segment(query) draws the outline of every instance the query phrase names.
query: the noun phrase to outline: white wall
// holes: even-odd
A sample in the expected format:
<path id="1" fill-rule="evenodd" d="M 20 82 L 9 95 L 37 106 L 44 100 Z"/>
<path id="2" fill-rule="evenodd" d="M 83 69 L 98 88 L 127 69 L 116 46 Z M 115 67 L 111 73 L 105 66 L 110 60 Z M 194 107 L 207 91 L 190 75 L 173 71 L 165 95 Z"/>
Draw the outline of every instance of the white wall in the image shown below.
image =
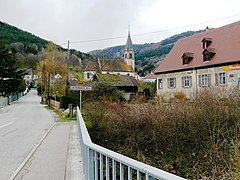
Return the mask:
<path id="1" fill-rule="evenodd" d="M 239 86 L 240 74 L 240 70 L 233 70 L 235 71 L 230 70 L 226 70 L 226 66 L 222 66 L 218 67 L 210 68 L 194 70 L 178 72 L 174 73 L 163 74 L 157 75 L 157 95 L 163 97 L 161 98 L 168 99 L 173 98 L 175 93 L 179 92 L 183 92 L 186 96 L 188 98 L 194 98 L 200 91 L 204 89 L 208 89 L 212 88 L 215 92 L 226 92 L 234 87 L 238 87 Z M 199 87 L 198 82 L 198 75 L 202 75 L 200 74 L 211 74 L 211 86 L 209 87 Z M 216 85 L 215 74 L 220 72 L 225 72 L 226 74 L 226 84 L 224 85 Z M 185 76 L 192 76 L 192 87 L 190 87 L 186 88 L 182 87 L 182 77 Z M 168 78 L 176 78 L 176 87 L 174 88 L 168 88 L 167 79 Z M 163 79 L 163 88 L 161 89 L 158 88 L 158 83 L 159 79 Z"/>

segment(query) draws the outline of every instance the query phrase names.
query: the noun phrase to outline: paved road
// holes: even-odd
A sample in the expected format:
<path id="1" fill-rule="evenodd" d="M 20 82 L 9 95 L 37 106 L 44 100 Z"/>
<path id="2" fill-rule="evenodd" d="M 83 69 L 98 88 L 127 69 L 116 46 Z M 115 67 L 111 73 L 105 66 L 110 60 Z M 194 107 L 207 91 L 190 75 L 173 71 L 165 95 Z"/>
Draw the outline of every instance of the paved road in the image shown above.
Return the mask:
<path id="1" fill-rule="evenodd" d="M 0 179 L 4 180 L 9 178 L 19 166 L 31 151 L 40 141 L 43 136 L 54 122 L 54 116 L 41 105 L 40 104 L 40 99 L 37 95 L 37 91 L 32 89 L 29 94 L 23 97 L 17 102 L 9 106 L 4 108 L 0 108 Z"/>
<path id="2" fill-rule="evenodd" d="M 70 132 L 70 123 L 57 123 L 50 132 L 44 140 L 36 151 L 29 160 L 28 162 L 14 180 L 65 180 L 65 172 L 67 163 L 68 147 Z"/>

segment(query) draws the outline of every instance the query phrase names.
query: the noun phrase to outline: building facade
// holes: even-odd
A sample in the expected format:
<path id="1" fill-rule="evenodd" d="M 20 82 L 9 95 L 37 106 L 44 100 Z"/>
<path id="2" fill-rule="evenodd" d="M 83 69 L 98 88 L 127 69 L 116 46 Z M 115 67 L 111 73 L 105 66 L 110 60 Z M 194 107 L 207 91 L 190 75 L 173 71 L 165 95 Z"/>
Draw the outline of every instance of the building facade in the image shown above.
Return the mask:
<path id="1" fill-rule="evenodd" d="M 154 72 L 157 77 L 157 95 L 167 99 L 174 98 L 175 95 L 180 92 L 184 94 L 188 98 L 194 98 L 203 90 L 207 89 L 215 92 L 224 94 L 229 92 L 229 89 L 239 88 L 240 82 L 240 21 L 232 24 L 215 29 L 208 30 L 204 32 L 179 40 L 164 60 Z"/>

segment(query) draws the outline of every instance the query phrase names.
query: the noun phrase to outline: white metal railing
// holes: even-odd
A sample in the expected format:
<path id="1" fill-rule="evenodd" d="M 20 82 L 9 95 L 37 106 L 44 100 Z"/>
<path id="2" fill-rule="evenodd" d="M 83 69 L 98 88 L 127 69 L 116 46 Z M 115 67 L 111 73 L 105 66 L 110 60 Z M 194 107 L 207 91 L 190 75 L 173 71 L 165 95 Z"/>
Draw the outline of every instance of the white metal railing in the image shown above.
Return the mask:
<path id="1" fill-rule="evenodd" d="M 155 180 L 153 179 L 160 180 L 184 180 L 184 178 L 177 176 L 167 172 L 148 165 L 135 160 L 115 152 L 95 144 L 91 140 L 81 114 L 78 107 L 77 110 L 77 116 L 79 133 L 81 153 L 82 160 L 83 166 L 83 180 L 104 180 L 102 179 L 110 180 L 118 180 L 116 179 L 122 180 L 126 179 L 130 180 L 135 179 L 140 180 L 144 179 L 149 180 Z"/>

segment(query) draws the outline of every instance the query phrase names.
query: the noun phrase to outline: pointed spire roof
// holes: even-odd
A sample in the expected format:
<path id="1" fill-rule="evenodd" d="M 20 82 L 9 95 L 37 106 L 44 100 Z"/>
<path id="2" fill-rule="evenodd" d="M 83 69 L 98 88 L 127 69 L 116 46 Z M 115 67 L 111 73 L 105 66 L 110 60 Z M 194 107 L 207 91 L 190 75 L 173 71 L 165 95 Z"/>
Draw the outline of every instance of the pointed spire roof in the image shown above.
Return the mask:
<path id="1" fill-rule="evenodd" d="M 130 34 L 130 26 L 129 24 L 128 35 L 127 42 L 125 48 L 126 49 L 133 49 L 133 46 Z"/>

